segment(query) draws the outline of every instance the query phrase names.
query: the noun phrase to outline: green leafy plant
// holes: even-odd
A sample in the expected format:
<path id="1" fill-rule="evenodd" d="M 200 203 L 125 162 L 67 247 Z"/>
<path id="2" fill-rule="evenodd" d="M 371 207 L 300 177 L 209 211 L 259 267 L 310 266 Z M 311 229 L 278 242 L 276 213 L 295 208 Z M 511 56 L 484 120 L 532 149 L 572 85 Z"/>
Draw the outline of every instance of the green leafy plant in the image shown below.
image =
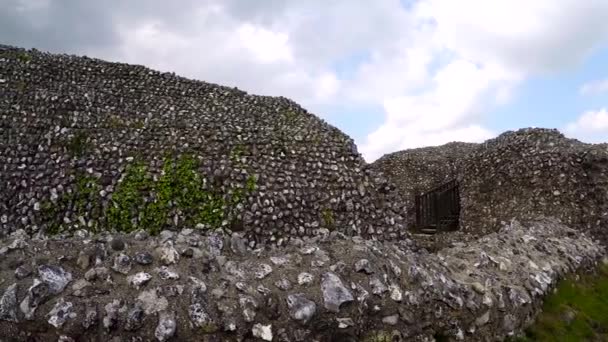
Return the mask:
<path id="1" fill-rule="evenodd" d="M 324 224 L 327 228 L 335 228 L 335 222 L 333 212 L 330 208 L 326 208 L 322 210 L 321 214 Z"/>
<path id="2" fill-rule="evenodd" d="M 86 133 L 83 131 L 78 131 L 69 139 L 66 145 L 69 152 L 73 157 L 82 157 L 85 153 L 89 151 L 90 147 Z"/>

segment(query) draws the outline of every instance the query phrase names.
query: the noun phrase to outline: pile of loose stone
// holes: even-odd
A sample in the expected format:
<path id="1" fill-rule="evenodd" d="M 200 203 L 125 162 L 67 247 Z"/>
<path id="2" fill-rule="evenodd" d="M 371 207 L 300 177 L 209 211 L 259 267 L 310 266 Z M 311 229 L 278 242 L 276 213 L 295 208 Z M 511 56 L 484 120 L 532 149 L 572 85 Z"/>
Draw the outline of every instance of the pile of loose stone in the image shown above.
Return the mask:
<path id="1" fill-rule="evenodd" d="M 32 239 L 21 229 L 0 244 L 0 339 L 4 341 L 78 341 L 83 340 L 124 341 L 191 341 L 334 341 L 340 339 L 354 341 L 426 341 L 442 336 L 451 340 L 482 341 L 500 339 L 518 332 L 534 318 L 543 298 L 565 274 L 595 266 L 603 254 L 603 248 L 587 237 L 551 219 L 522 224 L 514 222 L 476 241 L 456 244 L 435 254 L 412 250 L 403 243 L 372 241 L 335 232 L 313 238 L 294 239 L 284 248 L 250 250 L 240 234 L 200 236 L 195 230 L 165 231 L 155 238 L 141 231 L 128 235 L 101 234 L 92 236 L 82 230 L 69 239 Z"/>
<path id="2" fill-rule="evenodd" d="M 479 235 L 497 230 L 503 221 L 507 222 L 513 218 L 525 220 L 543 216 L 559 218 L 568 226 L 590 232 L 604 243 L 608 243 L 608 233 L 604 230 L 608 223 L 608 144 L 586 144 L 576 140 L 565 138 L 558 130 L 542 129 L 522 129 L 504 133 L 497 137 L 480 144 L 451 143 L 443 146 L 398 152 L 380 159 L 370 167 L 383 173 L 398 186 L 403 196 L 411 202 L 415 193 L 414 187 L 420 184 L 423 192 L 454 178 L 458 179 L 460 186 L 461 209 L 460 226 L 463 231 Z"/>
<path id="3" fill-rule="evenodd" d="M 183 78 L 170 73 L 162 73 L 142 66 L 107 62 L 90 58 L 46 53 L 3 46 L 0 50 L 0 230 L 0 237 L 21 228 L 31 234 L 47 230 L 49 223 L 41 213 L 77 191 L 78 174 L 93 177 L 101 189 L 88 201 L 52 211 L 53 218 L 65 232 L 96 227 L 107 229 L 106 212 L 113 205 L 112 197 L 127 166 L 140 160 L 146 166 L 151 177 L 160 177 L 164 154 L 192 154 L 201 163 L 199 171 L 209 184 L 215 184 L 229 197 L 230 189 L 245 188 L 252 179 L 256 188 L 236 207 L 237 228 L 232 228 L 229 222 L 222 222 L 224 228 L 247 230 L 251 241 L 268 240 L 280 242 L 295 236 L 315 236 L 322 228 L 338 229 L 349 235 L 360 235 L 384 239 L 399 238 L 405 236 L 403 200 L 384 183 L 377 183 L 375 173 L 365 169 L 365 164 L 351 138 L 286 98 L 250 95 L 240 90 Z M 165 229 L 180 229 L 185 225 L 182 213 L 175 209 L 167 220 Z M 144 195 L 146 202 L 154 201 L 154 195 Z M 89 210 L 99 205 L 102 210 Z"/>

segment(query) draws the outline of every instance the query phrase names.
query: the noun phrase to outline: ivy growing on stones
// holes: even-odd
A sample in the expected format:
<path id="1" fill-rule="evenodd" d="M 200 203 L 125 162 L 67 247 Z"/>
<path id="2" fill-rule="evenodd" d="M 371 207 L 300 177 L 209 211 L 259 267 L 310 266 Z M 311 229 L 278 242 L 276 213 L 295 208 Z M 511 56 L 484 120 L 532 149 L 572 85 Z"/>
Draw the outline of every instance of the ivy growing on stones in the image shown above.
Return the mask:
<path id="1" fill-rule="evenodd" d="M 324 224 L 327 228 L 331 229 L 335 228 L 335 222 L 334 215 L 332 210 L 328 208 L 324 208 L 321 212 L 321 214 Z"/>
<path id="2" fill-rule="evenodd" d="M 74 157 L 81 157 L 89 151 L 90 147 L 87 136 L 84 131 L 79 131 L 74 134 L 66 143 L 66 147 L 70 154 Z"/>
<path id="3" fill-rule="evenodd" d="M 135 163 L 128 166 L 122 179 L 112 197 L 112 201 L 107 215 L 109 227 L 124 232 L 129 232 L 139 228 L 147 229 L 152 235 L 160 232 L 172 217 L 178 213 L 185 218 L 185 224 L 192 226 L 201 224 L 210 229 L 218 228 L 234 219 L 235 208 L 243 201 L 244 194 L 243 189 L 237 188 L 231 189 L 227 192 L 222 192 L 219 187 L 212 187 L 209 181 L 198 172 L 199 161 L 190 155 L 183 155 L 179 158 L 165 157 L 162 173 L 158 180 L 154 180 L 142 163 Z M 246 189 L 255 189 L 255 183 L 248 182 Z"/>
<path id="4" fill-rule="evenodd" d="M 248 194 L 255 190 L 257 186 L 256 178 L 252 175 L 247 178 L 245 184 L 233 187 L 223 191 L 219 186 L 214 186 L 198 172 L 199 162 L 191 154 L 178 157 L 165 156 L 161 175 L 156 180 L 142 161 L 136 161 L 126 166 L 121 180 L 113 193 L 109 204 L 105 210 L 102 204 L 101 187 L 95 177 L 82 173 L 76 173 L 73 190 L 63 194 L 53 202 L 49 200 L 42 202 L 40 208 L 40 216 L 45 225 L 47 233 L 53 235 L 67 231 L 69 226 L 64 221 L 64 216 L 71 214 L 86 220 L 87 226 L 82 228 L 97 231 L 102 227 L 128 233 L 141 228 L 154 235 L 169 225 L 172 217 L 178 214 L 186 219 L 183 224 L 194 227 L 200 224 L 209 229 L 218 228 L 225 224 L 234 225 L 236 209 Z"/>
<path id="5" fill-rule="evenodd" d="M 87 228 L 93 232 L 97 232 L 99 227 L 99 220 L 103 211 L 99 195 L 101 188 L 96 178 L 83 172 L 78 172 L 75 176 L 75 185 L 72 191 L 67 192 L 58 198 L 54 204 L 52 200 L 47 200 L 41 203 L 40 207 L 41 213 L 41 217 L 46 225 L 46 233 L 53 235 L 58 234 L 67 230 L 64 220 L 65 213 L 73 213 L 76 217 L 81 217 L 90 224 Z"/>

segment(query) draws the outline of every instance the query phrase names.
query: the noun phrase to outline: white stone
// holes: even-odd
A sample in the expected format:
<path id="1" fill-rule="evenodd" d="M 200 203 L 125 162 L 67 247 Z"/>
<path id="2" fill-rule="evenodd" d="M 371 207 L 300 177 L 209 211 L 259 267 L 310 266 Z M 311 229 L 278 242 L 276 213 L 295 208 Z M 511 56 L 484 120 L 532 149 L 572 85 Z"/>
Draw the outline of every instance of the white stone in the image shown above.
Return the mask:
<path id="1" fill-rule="evenodd" d="M 272 329 L 272 325 L 263 325 L 259 323 L 256 323 L 252 328 L 252 332 L 254 337 L 260 338 L 266 341 L 272 341 L 273 339 Z"/>

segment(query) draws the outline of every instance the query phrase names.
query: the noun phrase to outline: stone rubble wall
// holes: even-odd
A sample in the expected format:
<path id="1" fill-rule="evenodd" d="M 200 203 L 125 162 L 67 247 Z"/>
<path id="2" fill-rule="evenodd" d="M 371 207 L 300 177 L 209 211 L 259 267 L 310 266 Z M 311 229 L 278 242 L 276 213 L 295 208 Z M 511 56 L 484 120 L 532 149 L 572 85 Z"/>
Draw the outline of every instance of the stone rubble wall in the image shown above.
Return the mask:
<path id="1" fill-rule="evenodd" d="M 372 170 L 383 173 L 395 184 L 409 204 L 408 208 L 413 212 L 414 187 L 419 187 L 423 192 L 455 177 L 460 184 L 461 211 L 460 230 L 480 236 L 498 229 L 503 221 L 508 222 L 514 218 L 522 220 L 534 219 L 539 216 L 557 217 L 568 226 L 590 232 L 604 243 L 608 243 L 608 234 L 603 228 L 608 225 L 608 144 L 586 144 L 576 140 L 565 138 L 559 131 L 551 129 L 523 129 L 504 133 L 481 144 L 450 143 L 442 146 L 402 151 L 387 155 L 371 165 Z M 409 225 L 415 221 L 409 214 Z"/>
<path id="2" fill-rule="evenodd" d="M 605 229 L 608 223 L 608 145 L 604 144 L 595 145 L 582 143 L 577 140 L 565 138 L 559 131 L 547 129 L 523 129 L 513 132 L 507 132 L 494 139 L 488 140 L 467 157 L 459 176 L 461 187 L 461 228 L 467 231 L 483 234 L 496 229 L 502 221 L 509 221 L 513 218 L 524 220 L 534 218 L 540 215 L 558 218 L 567 226 L 589 232 L 604 243 L 608 245 L 608 233 Z"/>
<path id="3" fill-rule="evenodd" d="M 406 205 L 407 211 L 408 223 L 412 224 L 415 220 L 415 207 L 414 200 L 415 196 L 426 192 L 440 185 L 458 177 L 458 173 L 466 156 L 478 147 L 478 144 L 472 143 L 453 142 L 441 146 L 433 147 L 427 147 L 405 150 L 385 155 L 371 164 L 370 169 L 384 174 L 392 183 L 396 185 Z"/>
<path id="4" fill-rule="evenodd" d="M 115 204 L 112 197 L 130 165 L 140 162 L 146 167 L 146 177 L 159 179 L 165 155 L 191 155 L 198 163 L 198 172 L 206 181 L 220 190 L 225 201 L 235 197 L 235 191 L 247 192 L 231 214 L 232 220 L 223 220 L 221 228 L 247 232 L 251 243 L 267 240 L 281 242 L 294 236 L 313 236 L 324 229 L 340 229 L 343 233 L 386 239 L 403 237 L 406 233 L 403 225 L 405 212 L 398 193 L 389 191 L 387 185 L 368 169 L 351 138 L 286 98 L 250 95 L 240 90 L 192 80 L 134 65 L 107 62 L 91 58 L 46 53 L 0 46 L 0 237 L 21 228 L 32 234 L 51 230 L 68 233 L 80 229 L 115 229 L 107 224 L 107 210 Z M 187 224 L 185 213 L 174 208 L 163 224 L 163 229 L 194 228 L 198 223 Z M 78 194 L 79 180 L 93 178 L 84 197 Z M 145 204 L 154 203 L 158 195 L 148 191 L 142 195 Z M 144 229 L 141 217 L 133 217 L 134 225 Z M 140 205 L 135 212 L 144 212 Z"/>
<path id="5" fill-rule="evenodd" d="M 312 238 L 294 239 L 285 247 L 250 250 L 240 234 L 200 236 L 196 230 L 164 231 L 155 238 L 141 231 L 126 235 L 102 233 L 92 236 L 80 230 L 70 239 L 32 239 L 21 229 L 0 244 L 0 341 L 389 341 L 429 341 L 441 337 L 456 341 L 494 341 L 516 334 L 533 320 L 545 295 L 553 289 L 557 281 L 570 273 L 594 268 L 604 254 L 604 248 L 586 236 L 551 219 L 545 219 L 523 224 L 512 222 L 496 232 L 469 243 L 458 243 L 435 254 L 412 250 L 407 243 L 368 240 L 360 237 L 348 237 L 336 232 Z"/>

